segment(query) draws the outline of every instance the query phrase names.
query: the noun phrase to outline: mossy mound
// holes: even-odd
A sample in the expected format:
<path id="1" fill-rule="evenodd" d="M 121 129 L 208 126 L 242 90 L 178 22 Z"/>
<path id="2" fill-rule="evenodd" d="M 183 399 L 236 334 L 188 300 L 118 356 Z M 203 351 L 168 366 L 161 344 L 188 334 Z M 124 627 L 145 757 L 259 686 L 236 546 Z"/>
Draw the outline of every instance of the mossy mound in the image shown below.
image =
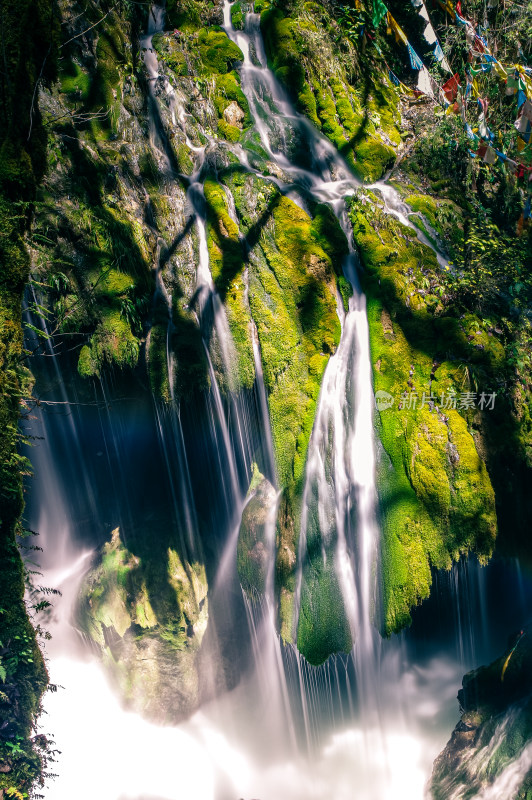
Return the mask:
<path id="1" fill-rule="evenodd" d="M 189 564 L 181 560 L 175 550 L 168 548 L 161 564 L 156 557 L 145 562 L 130 552 L 121 541 L 119 530 L 115 528 L 109 542 L 103 546 L 95 564 L 85 578 L 80 593 L 78 614 L 81 628 L 101 650 L 107 667 L 128 706 L 159 722 L 176 722 L 186 717 L 198 706 L 198 688 L 197 655 L 207 623 L 207 586 L 204 568 L 198 564 Z"/>
<path id="2" fill-rule="evenodd" d="M 102 312 L 101 320 L 91 338 L 90 345 L 84 345 L 80 352 L 78 364 L 78 372 L 83 377 L 99 375 L 103 366 L 114 364 L 120 368 L 132 368 L 136 366 L 139 350 L 138 341 L 131 331 L 131 327 L 118 310 L 109 309 Z"/>
<path id="3" fill-rule="evenodd" d="M 198 38 L 199 50 L 202 61 L 206 68 L 217 73 L 224 74 L 231 71 L 236 63 L 243 61 L 243 55 L 241 50 L 235 43 L 230 40 L 225 32 L 220 30 L 215 30 L 201 29 L 198 34 Z"/>
<path id="4" fill-rule="evenodd" d="M 484 462 L 478 453 L 470 426 L 477 409 L 460 407 L 461 400 L 470 389 L 467 367 L 472 362 L 496 367 L 505 353 L 496 339 L 480 349 L 470 331 L 471 319 L 447 317 L 436 287 L 442 284 L 434 253 L 416 240 L 414 232 L 381 213 L 376 196 L 355 198 L 349 210 L 365 270 L 364 286 L 368 299 L 368 312 L 375 391 L 393 399 L 393 404 L 377 413 L 376 427 L 382 446 L 378 470 L 383 532 L 382 559 L 383 604 L 382 625 L 385 632 L 397 630 L 410 621 L 409 608 L 429 594 L 431 582 L 430 566 L 447 567 L 463 553 L 474 551 L 483 560 L 492 554 L 497 526 L 493 490 Z"/>

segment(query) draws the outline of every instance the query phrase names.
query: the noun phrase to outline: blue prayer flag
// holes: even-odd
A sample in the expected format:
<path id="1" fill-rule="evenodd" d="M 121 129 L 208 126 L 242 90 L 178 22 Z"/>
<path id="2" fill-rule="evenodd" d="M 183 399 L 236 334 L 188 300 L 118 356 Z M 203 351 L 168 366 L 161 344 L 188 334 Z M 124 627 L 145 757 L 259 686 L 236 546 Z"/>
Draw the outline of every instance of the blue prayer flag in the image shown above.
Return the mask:
<path id="1" fill-rule="evenodd" d="M 412 69 L 419 70 L 423 68 L 423 63 L 410 44 L 408 44 L 408 50 Z"/>
<path id="2" fill-rule="evenodd" d="M 439 62 L 443 60 L 444 56 L 444 55 L 443 51 L 439 42 L 437 42 L 435 48 L 433 52 L 434 58 Z"/>

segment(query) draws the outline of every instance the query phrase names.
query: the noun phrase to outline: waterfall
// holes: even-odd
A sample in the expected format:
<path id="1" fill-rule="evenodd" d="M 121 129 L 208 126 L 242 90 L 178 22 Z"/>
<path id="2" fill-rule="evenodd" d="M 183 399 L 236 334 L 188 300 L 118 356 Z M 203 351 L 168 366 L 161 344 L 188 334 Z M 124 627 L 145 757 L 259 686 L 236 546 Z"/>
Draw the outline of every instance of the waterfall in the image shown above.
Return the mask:
<path id="1" fill-rule="evenodd" d="M 459 565 L 440 579 L 427 622 L 421 608 L 411 632 L 383 641 L 375 628 L 379 611 L 379 534 L 375 477 L 374 404 L 366 306 L 359 280 L 359 265 L 346 212 L 346 198 L 361 187 L 334 146 L 297 112 L 268 66 L 257 13 L 247 13 L 244 32 L 232 28 L 230 3 L 224 0 L 224 29 L 245 55 L 239 72 L 256 131 L 278 174 L 265 176 L 251 164 L 241 145 L 224 144 L 248 171 L 272 183 L 304 209 L 310 196 L 331 206 L 347 238 L 349 250 L 341 267 L 354 292 L 346 310 L 338 297 L 341 338 L 325 369 L 305 468 L 297 570 L 294 639 L 305 586 L 309 538 L 318 533 L 322 555 L 337 582 L 353 648 L 313 668 L 293 645 L 283 645 L 276 630 L 275 553 L 279 492 L 259 338 L 253 319 L 250 324 L 255 380 L 252 401 L 239 387 L 235 372 L 237 358 L 229 321 L 209 265 L 208 220 L 204 187 L 206 154 L 217 142 L 206 133 L 203 147 L 194 147 L 186 134 L 186 118 L 178 93 L 161 74 L 151 38 L 164 29 L 164 7 L 152 5 L 147 32 L 141 39 L 148 78 L 150 146 L 169 183 L 181 179 L 156 114 L 161 95 L 168 104 L 173 126 L 180 127 L 195 158 L 194 172 L 186 181 L 186 205 L 197 237 L 195 294 L 192 303 L 205 356 L 210 386 L 196 404 L 179 404 L 174 396 L 173 301 L 157 254 L 156 292 L 168 309 L 167 356 L 171 403 L 164 404 L 139 390 L 132 403 L 123 402 L 110 376 L 81 395 L 66 388 L 62 377 L 72 364 L 55 353 L 48 339 L 46 355 L 37 357 L 45 388 L 30 431 L 45 438 L 30 453 L 36 474 L 27 508 L 27 522 L 44 536 L 44 583 L 64 591 L 56 603 L 49 654 L 51 679 L 66 688 L 46 697 L 47 725 L 63 753 L 57 767 L 59 777 L 44 790 L 47 799 L 174 800 L 185 796 L 199 800 L 309 800 L 341 800 L 357 796 L 358 800 L 422 800 L 432 764 L 456 718 L 456 692 L 463 672 L 477 661 L 479 648 L 491 652 L 500 632 L 487 614 L 485 596 L 496 595 L 478 565 Z M 79 584 L 93 554 L 118 526 L 126 542 L 142 534 L 144 525 L 155 542 L 159 528 L 176 531 L 188 559 L 209 559 L 209 626 L 202 654 L 204 672 L 214 674 L 219 651 L 230 642 L 236 676 L 229 689 L 205 674 L 200 709 L 181 725 L 156 725 L 123 708 L 77 631 L 73 617 Z M 267 566 L 263 596 L 241 593 L 236 570 L 236 554 L 242 514 L 254 495 L 248 489 L 257 451 L 271 489 L 264 538 Z M 387 211 L 412 228 L 408 210 L 393 188 L 380 181 L 371 188 L 381 195 Z M 508 789 L 531 764 L 527 747 L 516 762 L 506 767 L 497 784 Z M 440 612 L 453 618 L 446 626 L 453 636 L 430 639 L 432 621 Z M 233 197 L 224 187 L 230 217 L 238 222 Z M 527 595 L 523 587 L 523 604 L 511 612 L 522 615 Z M 306 143 L 297 153 L 290 143 L 295 140 Z M 420 241 L 435 248 L 423 233 L 416 231 Z"/>

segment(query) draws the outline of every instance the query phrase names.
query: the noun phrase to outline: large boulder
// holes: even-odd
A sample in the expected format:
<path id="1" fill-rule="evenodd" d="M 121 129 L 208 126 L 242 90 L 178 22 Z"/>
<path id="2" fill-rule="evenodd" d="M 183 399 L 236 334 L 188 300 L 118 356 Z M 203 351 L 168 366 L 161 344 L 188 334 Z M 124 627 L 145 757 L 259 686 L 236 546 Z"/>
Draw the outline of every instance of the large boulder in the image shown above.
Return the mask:
<path id="1" fill-rule="evenodd" d="M 188 564 L 171 548 L 146 564 L 124 546 L 117 527 L 97 556 L 81 587 L 78 611 L 80 626 L 99 651 L 127 706 L 158 722 L 177 722 L 189 716 L 199 705 L 199 650 L 207 624 L 207 584 L 204 567 L 198 563 Z"/>

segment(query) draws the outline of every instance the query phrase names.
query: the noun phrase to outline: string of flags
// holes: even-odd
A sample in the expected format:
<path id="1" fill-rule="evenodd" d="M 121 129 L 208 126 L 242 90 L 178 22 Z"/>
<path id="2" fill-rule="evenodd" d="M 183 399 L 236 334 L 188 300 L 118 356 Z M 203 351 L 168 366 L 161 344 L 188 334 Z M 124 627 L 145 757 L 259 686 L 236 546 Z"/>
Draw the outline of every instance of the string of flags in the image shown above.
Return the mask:
<path id="1" fill-rule="evenodd" d="M 532 167 L 523 162 L 523 158 L 532 155 L 532 68 L 520 64 L 505 68 L 492 53 L 480 28 L 476 30 L 473 24 L 463 16 L 460 0 L 455 8 L 450 0 L 438 0 L 440 6 L 464 29 L 468 46 L 468 64 L 463 85 L 458 72 L 454 73 L 442 49 L 430 20 L 424 0 L 410 0 L 426 23 L 424 34 L 427 43 L 434 44 L 433 56 L 444 70 L 451 73 L 451 77 L 440 87 L 408 40 L 407 36 L 381 0 L 373 0 L 373 22 L 379 24 L 386 17 L 387 33 L 395 36 L 395 41 L 406 46 L 411 68 L 418 71 L 417 90 L 411 90 L 400 81 L 387 64 L 390 80 L 401 91 L 412 92 L 416 95 L 428 95 L 442 106 L 447 114 L 456 114 L 461 117 L 466 134 L 471 142 L 469 153 L 472 158 L 478 158 L 488 165 L 501 164 L 520 179 L 528 178 L 529 187 L 520 224 L 531 217 L 532 195 Z M 494 71 L 505 84 L 505 95 L 516 95 L 518 112 L 514 125 L 518 135 L 516 141 L 519 160 L 510 159 L 502 150 L 502 132 L 498 133 L 498 149 L 495 145 L 497 136 L 489 129 L 487 118 L 489 100 L 481 97 L 477 77 Z M 478 119 L 474 130 L 467 122 L 466 110 L 468 101 L 476 101 Z"/>

